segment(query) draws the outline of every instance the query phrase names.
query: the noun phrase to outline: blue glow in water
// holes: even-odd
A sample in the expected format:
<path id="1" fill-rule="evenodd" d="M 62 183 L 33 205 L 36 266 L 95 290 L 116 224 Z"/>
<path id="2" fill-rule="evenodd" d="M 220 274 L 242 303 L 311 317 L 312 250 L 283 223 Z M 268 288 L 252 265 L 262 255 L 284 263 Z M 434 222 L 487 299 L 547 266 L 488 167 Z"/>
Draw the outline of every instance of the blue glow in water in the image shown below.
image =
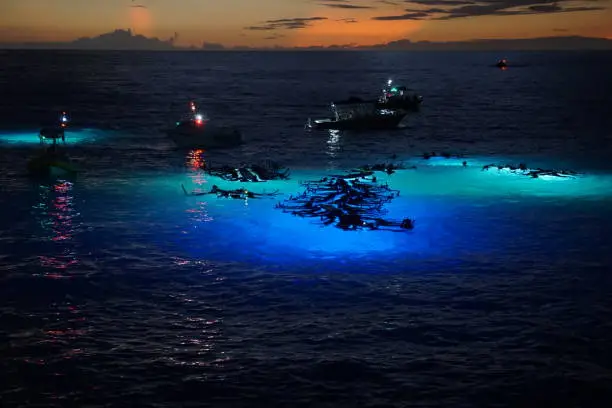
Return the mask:
<path id="1" fill-rule="evenodd" d="M 256 268 L 287 270 L 307 269 L 313 272 L 334 269 L 346 269 L 382 273 L 404 264 L 418 269 L 454 267 L 463 263 L 488 262 L 498 259 L 542 258 L 542 262 L 559 252 L 560 260 L 572 241 L 566 237 L 586 234 L 592 227 L 588 207 L 612 200 L 612 176 L 604 174 L 545 180 L 494 170 L 482 171 L 480 165 L 450 165 L 451 161 L 429 161 L 425 164 L 415 160 L 418 169 L 396 171 L 392 176 L 377 172 L 378 181 L 400 191 L 400 196 L 384 206 L 387 211 L 383 218 L 394 220 L 409 218 L 417 220 L 414 231 L 344 231 L 332 226 L 324 226 L 318 219 L 297 217 L 274 208 L 275 203 L 303 191 L 300 181 L 319 179 L 330 171 L 292 169 L 291 180 L 260 183 L 234 183 L 189 170 L 162 176 L 146 173 L 101 180 L 79 180 L 70 190 L 83 198 L 70 201 L 82 224 L 93 231 L 80 236 L 82 250 L 76 251 L 65 246 L 70 240 L 59 241 L 53 245 L 65 247 L 62 253 L 52 258 L 61 263 L 65 257 L 74 265 L 79 251 L 97 252 L 100 247 L 120 262 L 146 257 L 152 262 L 162 264 L 176 258 L 178 263 L 240 262 Z M 255 193 L 279 192 L 277 197 L 246 200 L 222 199 L 212 195 L 184 196 L 181 184 L 189 191 L 196 190 L 209 191 L 214 184 L 224 189 L 246 188 Z M 576 219 L 580 217 L 579 225 L 569 224 L 567 219 Z"/>
<path id="2" fill-rule="evenodd" d="M 40 145 L 39 135 L 39 129 L 32 129 L 34 130 L 22 131 L 14 131 L 10 132 L 6 131 L 0 131 L 0 145 L 4 144 L 17 145 Z M 66 138 L 65 143 L 68 145 L 73 145 L 85 143 L 90 143 L 98 141 L 102 138 L 102 132 L 95 129 L 80 129 L 76 130 L 68 128 L 65 132 Z"/>
<path id="3" fill-rule="evenodd" d="M 316 180 L 327 173 L 320 171 L 293 171 L 292 180 L 261 183 L 233 183 L 200 174 L 183 174 L 151 179 L 133 187 L 144 200 L 148 213 L 154 218 L 149 222 L 157 228 L 155 242 L 165 248 L 171 246 L 180 256 L 194 260 L 238 261 L 269 265 L 296 265 L 310 261 L 358 264 L 363 261 L 403 261 L 413 259 L 457 260 L 476 257 L 486 259 L 506 250 L 521 252 L 526 242 L 518 237 L 526 237 L 539 221 L 524 216 L 534 206 L 560 205 L 552 223 L 564 224 L 565 208 L 576 204 L 573 200 L 612 197 L 612 178 L 608 176 L 587 176 L 554 180 L 534 179 L 501 171 L 482 171 L 480 166 L 453 168 L 446 160 L 443 167 L 434 165 L 420 166 L 415 170 L 401 170 L 390 176 L 379 174 L 379 181 L 401 191 L 400 196 L 387 205 L 385 218 L 395 220 L 410 218 L 417 220 L 414 231 L 344 231 L 332 226 L 325 226 L 316 218 L 304 218 L 286 213 L 274 208 L 275 202 L 302 191 L 299 180 Z M 209 191 L 213 184 L 225 190 L 245 187 L 254 192 L 270 192 L 278 190 L 279 195 L 273 199 L 251 199 L 247 200 L 221 199 L 213 195 L 185 196 L 180 187 L 183 183 L 187 190 Z"/>

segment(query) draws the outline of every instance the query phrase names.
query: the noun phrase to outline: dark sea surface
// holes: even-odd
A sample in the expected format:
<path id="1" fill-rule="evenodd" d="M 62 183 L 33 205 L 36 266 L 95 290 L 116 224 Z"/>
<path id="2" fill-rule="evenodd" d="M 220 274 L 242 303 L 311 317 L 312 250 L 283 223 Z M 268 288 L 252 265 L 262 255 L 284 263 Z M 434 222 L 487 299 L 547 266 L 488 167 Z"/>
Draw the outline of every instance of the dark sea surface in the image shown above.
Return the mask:
<path id="1" fill-rule="evenodd" d="M 390 52 L 228 52 L 186 53 L 0 51 L 0 406 L 5 407 L 405 407 L 607 406 L 612 396 L 612 266 L 612 52 L 464 53 Z M 186 111 L 189 100 L 196 100 L 214 121 L 242 129 L 246 143 L 236 149 L 206 152 L 203 159 L 216 164 L 275 160 L 292 168 L 292 181 L 253 186 L 251 190 L 299 193 L 298 181 L 391 158 L 416 163 L 417 169 L 389 176 L 388 183 L 402 193 L 388 208 L 391 218 L 414 217 L 417 227 L 411 232 L 349 232 L 313 224 L 311 219 L 294 217 L 273 208 L 275 200 L 221 200 L 209 197 L 185 197 L 180 187 L 207 189 L 220 182 L 195 170 L 187 152 L 176 149 L 164 130 Z M 409 114 L 400 130 L 333 134 L 304 131 L 306 119 L 326 116 L 329 102 L 351 96 L 376 96 L 388 77 L 414 88 L 425 97 L 421 112 Z M 60 110 L 68 110 L 72 119 L 66 149 L 82 171 L 76 181 L 32 181 L 26 175 L 26 161 L 40 149 L 36 135 L 40 126 L 54 123 Z M 479 169 L 490 162 L 526 163 L 534 167 L 573 169 L 582 174 L 571 180 L 538 180 Z M 420 159 L 425 151 L 447 151 L 466 156 L 467 168 L 454 161 Z M 511 67 L 505 71 L 492 67 L 500 57 L 508 57 Z"/>

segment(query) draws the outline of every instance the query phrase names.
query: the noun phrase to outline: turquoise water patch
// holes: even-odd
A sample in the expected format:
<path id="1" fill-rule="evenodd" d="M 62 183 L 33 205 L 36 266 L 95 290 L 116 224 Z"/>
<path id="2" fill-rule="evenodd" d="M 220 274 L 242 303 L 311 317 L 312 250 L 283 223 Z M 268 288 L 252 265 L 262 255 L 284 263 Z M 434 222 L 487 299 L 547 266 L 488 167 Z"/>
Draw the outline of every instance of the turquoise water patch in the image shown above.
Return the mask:
<path id="1" fill-rule="evenodd" d="M 39 129 L 31 129 L 33 130 L 21 131 L 0 131 L 0 145 L 40 145 L 39 135 Z M 65 130 L 65 142 L 68 145 L 74 145 L 86 143 L 90 143 L 102 140 L 104 136 L 104 132 L 96 129 L 80 129 L 76 130 L 70 129 Z M 64 142 L 59 142 L 63 144 Z"/>
<path id="2" fill-rule="evenodd" d="M 400 195 L 385 206 L 384 218 L 392 220 L 414 219 L 417 227 L 412 231 L 346 231 L 322 224 L 320 219 L 295 216 L 273 207 L 277 203 L 304 190 L 299 181 L 319 179 L 331 173 L 321 170 L 292 170 L 290 181 L 272 181 L 261 183 L 230 182 L 198 172 L 147 178 L 130 188 L 138 195 L 139 206 L 150 216 L 148 223 L 157 225 L 159 237 L 158 243 L 168 248 L 169 242 L 176 251 L 192 259 L 207 260 L 233 260 L 281 264 L 321 259 L 349 262 L 365 259 L 445 258 L 452 259 L 475 256 L 486 257 L 508 248 L 518 251 L 523 243 L 512 237 L 525 237 L 539 221 L 524 215 L 544 211 L 542 217 L 563 225 L 563 219 L 579 200 L 612 198 L 612 177 L 608 175 L 585 175 L 574 178 L 535 179 L 498 170 L 482 171 L 480 166 L 452 166 L 448 160 L 438 167 L 433 160 L 427 166 L 419 165 L 416 170 L 400 170 L 391 175 L 377 172 L 378 181 L 400 191 Z M 182 183 L 187 191 L 207 192 L 215 185 L 225 190 L 243 188 L 256 193 L 278 192 L 276 197 L 244 200 L 218 198 L 214 195 L 185 196 L 181 188 Z M 557 209 L 555 215 L 546 214 L 546 208 L 551 206 Z"/>
<path id="3" fill-rule="evenodd" d="M 41 210 L 35 215 L 48 232 L 41 231 L 41 242 L 45 241 L 45 265 L 56 265 L 53 269 L 83 267 L 79 258 L 111 256 L 121 262 L 146 258 L 162 265 L 168 262 L 238 262 L 262 268 L 308 267 L 315 268 L 363 268 L 379 271 L 383 266 L 419 262 L 420 267 L 441 267 L 473 262 L 485 263 L 511 256 L 536 259 L 558 253 L 560 257 L 567 256 L 569 234 L 587 242 L 589 228 L 596 228 L 607 203 L 612 203 L 612 176 L 608 174 L 586 174 L 571 178 L 536 179 L 495 169 L 482 172 L 481 165 L 451 165 L 451 160 L 417 163 L 417 169 L 399 170 L 392 175 L 376 172 L 379 183 L 388 183 L 391 189 L 400 190 L 400 195 L 385 205 L 382 218 L 397 221 L 407 218 L 415 219 L 415 230 L 398 232 L 381 230 L 344 231 L 332 225 L 325 226 L 320 219 L 296 216 L 275 208 L 275 204 L 304 191 L 301 182 L 344 172 L 319 169 L 291 169 L 291 180 L 256 183 L 229 182 L 202 172 L 186 169 L 160 175 L 164 171 L 132 173 L 117 178 L 93 179 L 82 178 L 74 183 L 59 182 L 52 186 L 40 187 L 50 196 L 41 196 Z M 213 195 L 185 196 L 181 185 L 189 192 L 209 192 L 214 184 L 225 191 L 244 188 L 255 193 L 275 193 L 277 196 L 245 200 L 222 198 Z M 80 255 L 83 245 L 106 249 L 102 255 Z M 75 236 L 70 230 L 78 231 L 82 243 L 73 247 Z M 597 243 L 591 243 L 592 251 L 599 251 Z"/>

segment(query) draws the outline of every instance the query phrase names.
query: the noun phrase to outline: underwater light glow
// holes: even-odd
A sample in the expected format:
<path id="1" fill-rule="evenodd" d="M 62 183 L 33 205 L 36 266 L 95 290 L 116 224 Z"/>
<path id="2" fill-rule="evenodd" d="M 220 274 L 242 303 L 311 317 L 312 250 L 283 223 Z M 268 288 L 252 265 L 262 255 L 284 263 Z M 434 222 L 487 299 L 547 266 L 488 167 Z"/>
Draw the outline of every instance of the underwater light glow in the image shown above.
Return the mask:
<path id="1" fill-rule="evenodd" d="M 39 130 L 23 131 L 14 131 L 12 132 L 0 131 L 0 145 L 6 144 L 17 145 L 40 145 Z M 66 130 L 65 132 L 66 137 L 65 142 L 67 145 L 71 145 L 94 142 L 100 138 L 100 133 L 94 129 L 80 129 L 78 130 Z"/>
<path id="2" fill-rule="evenodd" d="M 539 207 L 575 205 L 576 200 L 612 199 L 612 175 L 588 175 L 577 178 L 562 178 L 560 183 L 493 170 L 482 171 L 482 165 L 462 166 L 460 157 L 454 166 L 439 166 L 428 160 L 408 162 L 418 164 L 416 169 L 399 170 L 392 174 L 376 173 L 379 183 L 388 183 L 391 188 L 400 190 L 400 196 L 384 206 L 383 218 L 392 220 L 415 219 L 414 230 L 397 232 L 380 230 L 345 231 L 332 225 L 326 226 L 316 218 L 295 216 L 274 208 L 276 203 L 305 191 L 298 181 L 316 180 L 342 171 L 323 169 L 291 169 L 291 180 L 277 180 L 258 183 L 232 182 L 197 171 L 141 181 L 142 194 L 151 196 L 149 214 L 155 214 L 154 224 L 159 226 L 157 244 L 168 247 L 170 241 L 178 256 L 197 260 L 254 262 L 269 265 L 297 264 L 304 261 L 331 260 L 346 263 L 364 261 L 437 258 L 456 259 L 463 256 L 483 256 L 498 253 L 500 245 L 519 245 L 515 237 L 528 235 L 532 222 L 523 216 L 534 205 Z M 181 190 L 182 183 L 188 191 L 210 191 L 213 185 L 225 190 L 246 189 L 255 193 L 279 192 L 276 197 L 246 200 L 219 198 L 215 195 L 187 196 Z M 490 163 L 490 159 L 482 161 L 467 158 L 469 162 Z"/>

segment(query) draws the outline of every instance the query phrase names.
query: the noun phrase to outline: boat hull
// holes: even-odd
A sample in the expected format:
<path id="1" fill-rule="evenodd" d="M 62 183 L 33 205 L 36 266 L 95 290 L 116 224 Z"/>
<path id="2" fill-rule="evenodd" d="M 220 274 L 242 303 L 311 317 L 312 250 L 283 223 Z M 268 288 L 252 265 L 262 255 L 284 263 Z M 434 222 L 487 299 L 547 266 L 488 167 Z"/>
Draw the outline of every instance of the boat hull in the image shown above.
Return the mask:
<path id="1" fill-rule="evenodd" d="M 397 128 L 397 127 L 407 114 L 404 112 L 398 112 L 394 114 L 382 115 L 340 120 L 326 119 L 316 120 L 309 122 L 309 127 L 316 129 L 345 130 L 381 130 Z"/>
<path id="2" fill-rule="evenodd" d="M 29 161 L 27 167 L 29 174 L 34 177 L 48 177 L 52 178 L 69 177 L 75 177 L 79 171 L 71 164 L 67 158 L 63 158 L 43 155 L 34 158 Z"/>

